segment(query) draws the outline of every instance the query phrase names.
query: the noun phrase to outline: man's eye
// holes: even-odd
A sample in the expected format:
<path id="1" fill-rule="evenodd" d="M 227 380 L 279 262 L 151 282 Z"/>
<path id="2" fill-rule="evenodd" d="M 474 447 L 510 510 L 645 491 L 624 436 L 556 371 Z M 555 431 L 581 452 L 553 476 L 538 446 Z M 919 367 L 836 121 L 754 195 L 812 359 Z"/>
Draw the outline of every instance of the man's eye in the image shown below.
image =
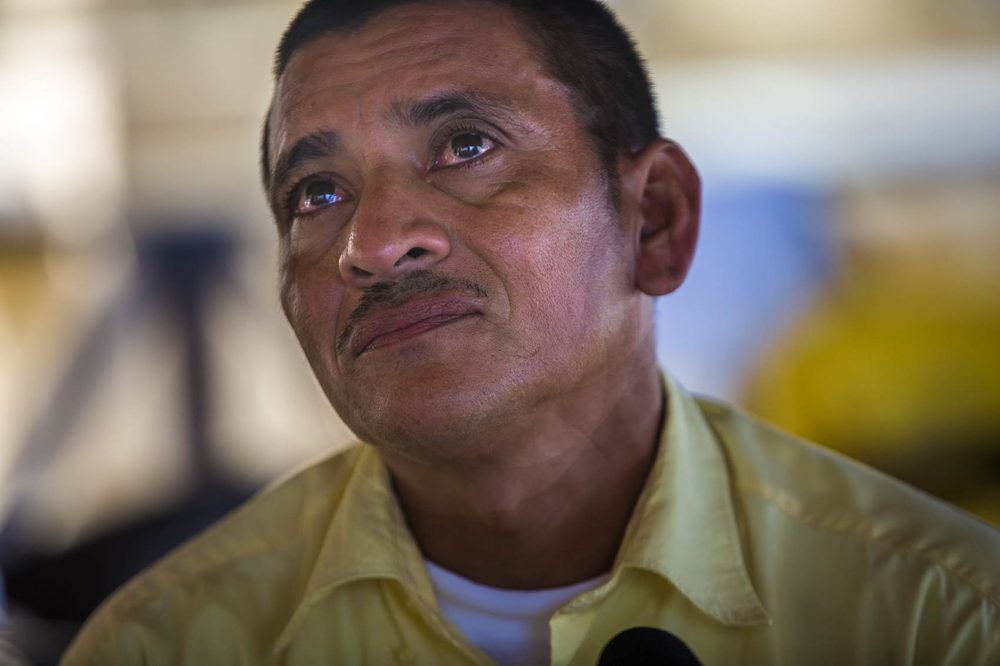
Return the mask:
<path id="1" fill-rule="evenodd" d="M 495 144 L 490 138 L 479 132 L 473 131 L 466 131 L 455 135 L 449 139 L 440 151 L 434 165 L 438 167 L 448 167 L 475 159 L 495 148 Z"/>
<path id="2" fill-rule="evenodd" d="M 305 215 L 344 201 L 346 196 L 341 187 L 331 180 L 314 180 L 299 188 L 293 202 L 295 216 Z"/>

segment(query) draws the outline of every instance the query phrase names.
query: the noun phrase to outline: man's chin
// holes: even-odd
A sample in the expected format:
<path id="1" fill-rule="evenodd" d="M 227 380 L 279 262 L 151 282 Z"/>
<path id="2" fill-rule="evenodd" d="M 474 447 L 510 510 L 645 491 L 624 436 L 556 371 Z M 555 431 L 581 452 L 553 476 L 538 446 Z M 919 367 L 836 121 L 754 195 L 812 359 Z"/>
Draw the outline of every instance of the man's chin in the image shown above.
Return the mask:
<path id="1" fill-rule="evenodd" d="M 430 463 L 475 456 L 473 449 L 477 428 L 474 418 L 454 417 L 450 415 L 436 415 L 430 418 L 426 415 L 397 410 L 385 419 L 369 416 L 364 419 L 364 423 L 357 426 L 348 425 L 360 440 L 373 446 L 382 451 L 396 453 L 412 459 Z"/>
<path id="2" fill-rule="evenodd" d="M 446 386 L 431 386 L 421 383 L 416 389 L 378 392 L 374 394 L 352 393 L 343 404 L 335 406 L 343 421 L 360 439 L 381 449 L 412 453 L 424 457 L 420 451 L 431 457 L 442 455 L 449 457 L 470 446 L 470 440 L 476 440 L 476 433 L 497 409 L 497 396 L 454 381 Z"/>

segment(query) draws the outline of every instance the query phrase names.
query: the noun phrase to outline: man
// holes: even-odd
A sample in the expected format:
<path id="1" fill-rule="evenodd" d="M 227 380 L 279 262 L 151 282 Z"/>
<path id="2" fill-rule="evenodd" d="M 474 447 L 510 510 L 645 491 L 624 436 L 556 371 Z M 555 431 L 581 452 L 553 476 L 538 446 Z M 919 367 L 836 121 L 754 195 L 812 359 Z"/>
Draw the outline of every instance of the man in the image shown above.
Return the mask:
<path id="1" fill-rule="evenodd" d="M 702 663 L 983 663 L 1000 661 L 1000 537 L 988 527 L 867 469 L 782 436 L 725 406 L 695 400 L 655 366 L 652 299 L 679 287 L 691 262 L 698 230 L 699 176 L 679 147 L 659 136 L 648 80 L 627 37 L 604 7 L 592 1 L 467 0 L 311 1 L 293 21 L 279 47 L 274 95 L 263 138 L 264 181 L 280 236 L 282 304 L 317 377 L 339 415 L 365 443 L 294 474 L 124 588 L 93 617 L 66 657 L 66 663 L 594 664 L 613 637 L 630 627 L 649 626 L 678 636 Z"/>

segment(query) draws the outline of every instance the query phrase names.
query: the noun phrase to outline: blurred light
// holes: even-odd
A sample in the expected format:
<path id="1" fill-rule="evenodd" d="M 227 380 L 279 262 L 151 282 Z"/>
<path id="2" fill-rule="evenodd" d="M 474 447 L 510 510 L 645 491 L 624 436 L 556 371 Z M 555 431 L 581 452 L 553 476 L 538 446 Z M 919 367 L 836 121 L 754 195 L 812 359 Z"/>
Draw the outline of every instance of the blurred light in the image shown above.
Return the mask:
<path id="1" fill-rule="evenodd" d="M 99 7 L 104 0 L 0 0 L 0 12 L 6 12 L 12 14 L 25 14 L 32 13 L 37 14 L 45 12 L 61 12 L 94 8 Z"/>
<path id="2" fill-rule="evenodd" d="M 120 204 L 121 162 L 113 80 L 99 58 L 94 27 L 83 20 L 63 18 L 41 22 L 9 21 L 0 33 L 0 147 L 0 175 L 5 181 L 2 189 L 15 193 L 14 203 L 25 208 L 20 214 L 36 221 L 57 241 L 73 244 L 96 237 L 116 223 Z"/>
<path id="3" fill-rule="evenodd" d="M 826 186 L 850 184 L 864 179 L 897 179 L 1000 167 L 1000 84 L 1000 50 L 966 52 L 911 53 L 867 58 L 822 58 L 731 60 L 694 64 L 652 63 L 667 135 L 681 140 L 703 171 L 714 175 L 801 182 Z"/>

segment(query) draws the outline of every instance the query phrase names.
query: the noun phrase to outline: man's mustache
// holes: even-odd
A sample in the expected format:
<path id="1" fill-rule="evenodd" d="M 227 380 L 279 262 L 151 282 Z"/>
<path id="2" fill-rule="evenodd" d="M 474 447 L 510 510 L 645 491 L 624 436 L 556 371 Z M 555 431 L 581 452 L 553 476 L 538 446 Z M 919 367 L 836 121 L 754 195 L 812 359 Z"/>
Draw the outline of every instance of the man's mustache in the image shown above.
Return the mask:
<path id="1" fill-rule="evenodd" d="M 471 280 L 445 276 L 426 270 L 418 270 L 406 274 L 398 281 L 377 283 L 366 289 L 357 305 L 350 314 L 346 324 L 336 343 L 336 351 L 338 355 L 345 350 L 356 325 L 373 310 L 394 308 L 404 304 L 418 295 L 460 291 L 470 293 L 481 298 L 488 298 L 488 292 L 479 284 Z"/>

